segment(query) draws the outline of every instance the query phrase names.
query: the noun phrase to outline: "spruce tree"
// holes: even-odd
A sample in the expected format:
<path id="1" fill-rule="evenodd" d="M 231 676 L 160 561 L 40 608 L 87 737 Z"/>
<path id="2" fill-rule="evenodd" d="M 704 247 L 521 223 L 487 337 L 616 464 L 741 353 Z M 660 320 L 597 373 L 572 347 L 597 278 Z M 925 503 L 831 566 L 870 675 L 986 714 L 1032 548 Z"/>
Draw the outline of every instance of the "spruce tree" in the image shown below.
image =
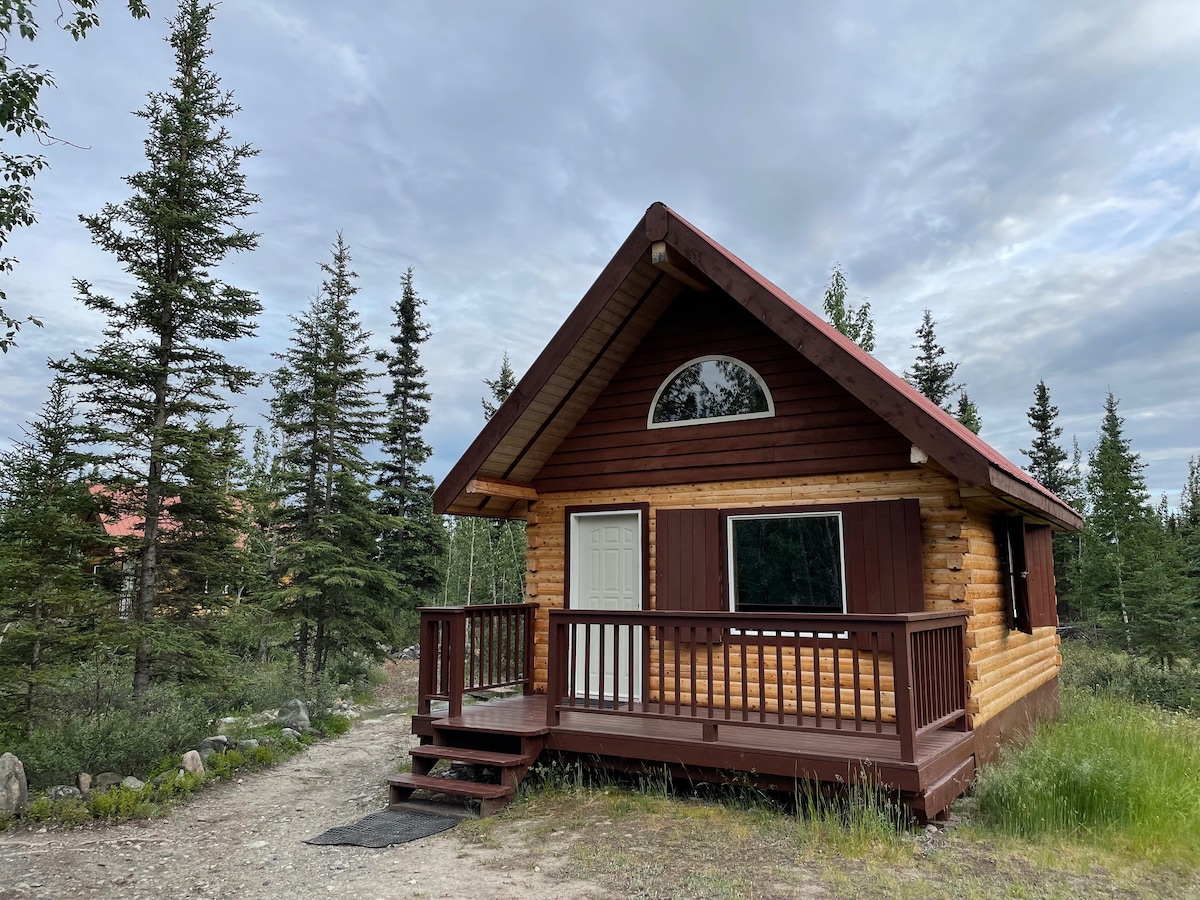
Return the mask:
<path id="1" fill-rule="evenodd" d="M 970 399 L 965 390 L 960 390 L 959 396 L 954 413 L 957 420 L 975 434 L 979 434 L 982 426 L 981 418 L 976 404 Z"/>
<path id="2" fill-rule="evenodd" d="M 228 362 L 221 345 L 251 335 L 261 307 L 254 293 L 226 283 L 212 274 L 229 254 L 253 249 L 257 236 L 239 226 L 258 198 L 247 190 L 241 165 L 256 152 L 248 146 L 233 143 L 224 123 L 239 109 L 206 64 L 213 7 L 194 0 L 182 0 L 169 37 L 177 68 L 168 91 L 150 94 L 148 104 L 138 114 L 150 128 L 145 144 L 148 168 L 125 179 L 132 193 L 123 203 L 106 205 L 97 215 L 81 217 L 96 244 L 116 258 L 137 284 L 127 301 L 98 294 L 85 279 L 74 281 L 80 301 L 107 317 L 103 340 L 93 349 L 56 364 L 81 391 L 80 398 L 88 410 L 86 434 L 114 491 L 114 500 L 145 524 L 136 545 L 135 662 L 133 681 L 134 695 L 143 695 L 150 683 L 156 642 L 166 637 L 156 623 L 156 609 L 162 598 L 160 559 L 167 502 L 184 492 L 192 453 L 201 452 L 196 437 L 196 422 L 228 409 L 227 393 L 239 393 L 257 381 L 252 370 Z"/>
<path id="3" fill-rule="evenodd" d="M 864 300 L 858 308 L 846 301 L 847 283 L 845 275 L 840 266 L 835 264 L 830 279 L 823 296 L 823 306 L 826 316 L 835 328 L 869 353 L 875 350 L 875 335 L 870 303 Z"/>
<path id="4" fill-rule="evenodd" d="M 377 485 L 379 511 L 399 524 L 383 532 L 378 541 L 379 560 L 396 574 L 403 592 L 403 608 L 408 614 L 436 598 L 442 582 L 441 562 L 445 551 L 445 528 L 432 510 L 433 479 L 421 470 L 433 452 L 422 436 L 428 422 L 430 397 L 425 370 L 420 363 L 420 347 L 429 338 L 429 328 L 420 315 L 424 302 L 413 287 L 413 272 L 410 266 L 401 280 L 401 298 L 391 307 L 395 317 L 390 351 L 378 354 L 378 360 L 385 363 L 392 386 L 386 397 L 387 419 L 384 430 L 382 461 Z"/>
<path id="5" fill-rule="evenodd" d="M 96 503 L 80 473 L 81 457 L 74 450 L 74 408 L 63 381 L 55 380 L 39 419 L 25 430 L 25 438 L 0 458 L 0 742 L 29 730 L 47 717 L 53 686 L 74 669 L 89 650 L 109 601 L 91 570 L 106 563 L 106 539 L 96 517 Z"/>
<path id="6" fill-rule="evenodd" d="M 485 396 L 481 399 L 485 420 L 490 420 L 499 408 L 507 399 L 516 386 L 517 382 L 506 350 L 503 355 L 500 370 L 496 379 L 484 379 L 484 383 L 488 387 L 491 397 Z"/>
<path id="7" fill-rule="evenodd" d="M 1034 404 L 1028 409 L 1028 420 L 1034 435 L 1030 448 L 1020 450 L 1030 460 L 1029 471 L 1038 482 L 1056 495 L 1064 498 L 1068 487 L 1066 465 L 1068 455 L 1059 443 L 1063 430 L 1057 423 L 1059 408 L 1050 403 L 1050 392 L 1044 380 L 1040 380 L 1036 386 Z"/>
<path id="8" fill-rule="evenodd" d="M 364 451 L 380 438 L 383 416 L 371 384 L 369 336 L 351 302 L 358 290 L 347 246 L 339 233 L 330 262 L 320 266 L 326 277 L 306 313 L 293 318 L 295 327 L 290 347 L 277 357 L 283 362 L 273 377 L 272 424 L 284 442 L 280 455 L 275 604 L 295 628 L 298 672 L 305 681 L 324 672 L 331 656 L 359 652 L 376 653 L 380 643 L 391 643 L 400 595 L 398 577 L 378 560 L 377 536 L 398 527 L 399 522 L 376 511 L 370 488 L 375 472 Z"/>
<path id="9" fill-rule="evenodd" d="M 916 331 L 917 341 L 911 346 L 919 352 L 911 369 L 905 372 L 905 379 L 931 401 L 949 412 L 947 400 L 963 386 L 953 381 L 959 363 L 941 359 L 947 354 L 945 348 L 937 341 L 935 331 L 936 323 L 929 309 L 924 308 L 922 323 Z"/>

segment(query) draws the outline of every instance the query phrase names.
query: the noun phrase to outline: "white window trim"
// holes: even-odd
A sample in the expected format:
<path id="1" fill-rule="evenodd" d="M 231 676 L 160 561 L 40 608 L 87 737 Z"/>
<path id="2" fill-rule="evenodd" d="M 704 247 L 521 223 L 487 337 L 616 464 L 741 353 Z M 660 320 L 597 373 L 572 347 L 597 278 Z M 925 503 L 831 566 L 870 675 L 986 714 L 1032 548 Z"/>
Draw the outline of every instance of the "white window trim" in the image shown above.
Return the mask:
<path id="1" fill-rule="evenodd" d="M 847 614 L 846 563 L 844 525 L 841 511 L 772 513 L 764 509 L 763 513 L 751 513 L 728 516 L 726 520 L 726 535 L 729 609 L 731 613 L 742 613 L 736 607 L 736 570 L 734 554 L 733 523 L 740 520 L 829 517 L 836 517 L 838 524 L 839 548 L 841 559 L 840 574 L 841 586 L 841 614 Z M 752 631 L 730 630 L 736 634 L 746 634 L 773 637 L 795 637 L 797 632 Z M 816 632 L 818 638 L 833 638 L 844 639 L 848 637 L 848 632 L 830 632 Z M 814 632 L 798 632 L 801 637 L 814 637 Z M 754 615 L 752 611 L 745 615 Z"/>
<path id="2" fill-rule="evenodd" d="M 647 416 L 647 429 L 655 429 L 775 417 L 775 409 L 772 395 L 765 382 L 753 367 L 743 361 L 733 357 L 724 355 L 707 355 L 694 358 L 677 367 L 662 381 L 651 402 Z M 691 367 L 708 361 L 733 363 L 744 369 L 753 376 L 766 398 L 767 411 L 666 422 L 654 422 L 654 414 L 663 391 L 685 370 Z"/>

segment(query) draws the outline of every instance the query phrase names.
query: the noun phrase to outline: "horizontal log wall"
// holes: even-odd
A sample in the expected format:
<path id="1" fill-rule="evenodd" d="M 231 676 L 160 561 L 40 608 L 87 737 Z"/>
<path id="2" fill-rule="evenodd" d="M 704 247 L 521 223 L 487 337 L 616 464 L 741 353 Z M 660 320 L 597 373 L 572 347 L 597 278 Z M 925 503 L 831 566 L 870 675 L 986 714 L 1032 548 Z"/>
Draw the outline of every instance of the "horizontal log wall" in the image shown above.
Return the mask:
<path id="1" fill-rule="evenodd" d="M 647 608 L 655 608 L 655 551 L 654 512 L 662 507 L 719 508 L 764 507 L 917 498 L 921 505 L 925 609 L 969 609 L 967 640 L 968 710 L 976 726 L 1056 676 L 1060 661 L 1054 628 L 1037 629 L 1032 636 L 1009 630 L 1005 624 L 998 554 L 987 513 L 964 508 L 956 480 L 929 470 L 913 468 L 904 470 L 625 489 L 599 490 L 543 494 L 528 512 L 527 598 L 539 604 L 534 653 L 534 678 L 537 691 L 544 691 L 547 678 L 548 609 L 562 607 L 564 592 L 564 511 L 567 506 L 650 503 L 650 578 Z M 788 680 L 783 686 L 785 701 L 794 701 L 796 687 Z M 834 696 L 833 684 L 822 684 L 822 692 L 831 704 Z M 891 687 L 890 665 L 881 665 L 881 675 Z M 714 645 L 714 666 L 727 650 Z M 773 685 L 774 662 L 762 667 Z M 759 666 L 756 658 L 749 667 L 756 680 Z M 894 710 L 885 707 L 884 719 L 894 716 Z M 811 698 L 811 681 L 805 681 L 806 693 Z"/>
<path id="2" fill-rule="evenodd" d="M 677 298 L 533 479 L 540 491 L 571 491 L 582 485 L 607 488 L 721 481 L 746 478 L 784 477 L 909 466 L 909 442 L 871 410 L 729 297 L 717 292 L 707 295 L 687 292 Z M 753 367 L 767 384 L 775 405 L 774 417 L 649 429 L 646 422 L 655 394 L 672 371 L 693 358 L 713 354 L 733 357 Z"/>

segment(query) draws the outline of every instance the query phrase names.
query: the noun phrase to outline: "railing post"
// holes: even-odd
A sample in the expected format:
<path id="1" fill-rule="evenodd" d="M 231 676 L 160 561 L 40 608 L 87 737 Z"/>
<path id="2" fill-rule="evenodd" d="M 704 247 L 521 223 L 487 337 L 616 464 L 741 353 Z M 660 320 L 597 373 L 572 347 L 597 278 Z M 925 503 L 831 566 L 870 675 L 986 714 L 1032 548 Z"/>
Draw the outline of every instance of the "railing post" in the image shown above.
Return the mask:
<path id="1" fill-rule="evenodd" d="M 893 672 L 897 735 L 899 739 L 902 760 L 906 762 L 915 762 L 916 739 L 910 623 L 906 620 L 893 626 L 893 645 L 894 649 Z"/>
<path id="2" fill-rule="evenodd" d="M 524 642 L 523 655 L 523 695 L 531 695 L 534 691 L 534 639 L 536 632 L 536 618 L 537 604 L 527 604 L 524 614 L 523 638 Z"/>
<path id="3" fill-rule="evenodd" d="M 433 610 L 421 609 L 419 615 L 419 645 L 418 706 L 417 711 L 418 715 L 429 715 L 431 708 L 431 696 L 434 692 L 434 679 L 440 653 L 438 637 L 438 623 Z"/>
<path id="4" fill-rule="evenodd" d="M 466 611 L 460 608 L 449 612 L 448 629 L 449 633 L 446 645 L 446 651 L 449 662 L 449 682 L 447 686 L 449 708 L 447 713 L 451 717 L 461 716 L 463 694 L 465 690 L 466 640 Z"/>
<path id="5" fill-rule="evenodd" d="M 560 722 L 559 704 L 565 692 L 562 658 L 565 652 L 562 643 L 562 637 L 566 627 L 551 614 L 548 631 L 548 665 L 546 709 L 548 726 L 557 726 Z"/>

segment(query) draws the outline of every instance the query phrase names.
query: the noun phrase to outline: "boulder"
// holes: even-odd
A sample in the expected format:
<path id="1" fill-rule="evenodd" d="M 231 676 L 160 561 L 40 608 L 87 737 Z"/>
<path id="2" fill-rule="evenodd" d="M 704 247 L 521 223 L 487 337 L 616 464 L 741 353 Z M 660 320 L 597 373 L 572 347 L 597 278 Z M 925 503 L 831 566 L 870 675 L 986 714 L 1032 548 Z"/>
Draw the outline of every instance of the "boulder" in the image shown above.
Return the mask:
<path id="1" fill-rule="evenodd" d="M 216 751 L 211 748 L 206 748 L 198 751 L 198 754 L 202 767 L 206 764 L 211 757 L 216 754 Z M 191 752 L 197 752 L 196 750 Z"/>
<path id="2" fill-rule="evenodd" d="M 92 783 L 92 776 L 88 773 L 84 772 L 77 775 L 76 784 L 83 797 L 87 797 L 90 792 Z"/>
<path id="3" fill-rule="evenodd" d="M 204 771 L 204 766 L 200 753 L 194 750 L 190 750 L 183 754 L 181 765 L 184 772 L 195 775 L 203 775 Z"/>
<path id="4" fill-rule="evenodd" d="M 300 733 L 289 727 L 285 727 L 281 729 L 281 738 L 287 740 L 299 742 L 301 737 Z"/>
<path id="5" fill-rule="evenodd" d="M 96 775 L 92 780 L 92 791 L 101 792 L 117 785 L 121 784 L 125 777 L 115 772 L 106 772 Z"/>
<path id="6" fill-rule="evenodd" d="M 239 740 L 236 745 L 236 749 L 245 754 L 253 753 L 259 746 L 259 741 L 248 737 L 247 739 Z"/>
<path id="7" fill-rule="evenodd" d="M 309 728 L 311 724 L 305 703 L 299 699 L 294 699 L 279 709 L 276 715 L 276 724 L 301 731 Z"/>
<path id="8" fill-rule="evenodd" d="M 133 791 L 138 792 L 144 789 L 145 783 L 133 776 L 128 776 L 121 780 L 121 786 Z"/>
<path id="9" fill-rule="evenodd" d="M 420 649 L 419 645 L 412 645 L 405 648 L 399 653 L 399 659 L 411 661 L 420 659 Z"/>
<path id="10" fill-rule="evenodd" d="M 15 755 L 6 752 L 0 758 L 0 817 L 11 817 L 23 813 L 28 804 L 28 787 L 23 764 Z"/>
<path id="11" fill-rule="evenodd" d="M 203 740 L 197 749 L 200 750 L 209 749 L 222 752 L 228 749 L 233 745 L 233 741 L 225 735 L 214 735 Z"/>
<path id="12" fill-rule="evenodd" d="M 78 800 L 83 800 L 83 793 L 76 786 L 61 785 L 57 785 L 50 788 L 48 792 L 49 797 L 52 801 L 56 801 L 69 799 Z"/>

